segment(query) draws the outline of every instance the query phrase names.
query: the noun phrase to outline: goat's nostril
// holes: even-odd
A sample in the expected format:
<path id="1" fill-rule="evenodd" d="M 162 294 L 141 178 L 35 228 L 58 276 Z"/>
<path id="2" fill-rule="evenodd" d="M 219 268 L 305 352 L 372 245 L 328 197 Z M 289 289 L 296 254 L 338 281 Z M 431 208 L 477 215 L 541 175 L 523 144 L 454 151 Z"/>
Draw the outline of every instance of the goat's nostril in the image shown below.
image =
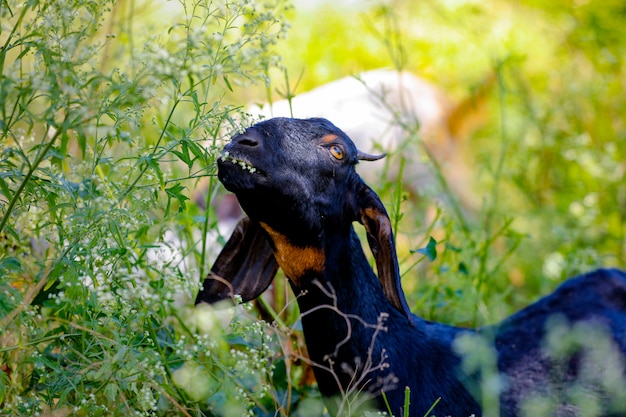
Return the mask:
<path id="1" fill-rule="evenodd" d="M 259 145 L 259 141 L 254 138 L 248 136 L 244 136 L 239 138 L 238 143 L 239 144 L 243 146 L 254 147 L 258 145 Z"/>

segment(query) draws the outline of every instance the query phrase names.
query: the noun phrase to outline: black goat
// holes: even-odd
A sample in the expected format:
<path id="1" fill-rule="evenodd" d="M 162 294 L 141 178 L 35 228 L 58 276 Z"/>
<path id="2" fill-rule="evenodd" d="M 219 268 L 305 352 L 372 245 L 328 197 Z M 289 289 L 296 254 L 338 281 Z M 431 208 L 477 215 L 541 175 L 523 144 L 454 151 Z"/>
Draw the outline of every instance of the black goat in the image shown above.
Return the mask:
<path id="1" fill-rule="evenodd" d="M 411 314 L 402 290 L 391 224 L 381 201 L 356 173 L 354 167 L 358 160 L 371 160 L 377 158 L 361 153 L 343 132 L 325 119 L 297 119 L 277 118 L 262 122 L 235 136 L 225 148 L 218 165 L 218 176 L 227 189 L 234 192 L 247 216 L 242 220 L 220 254 L 195 303 L 211 302 L 240 294 L 245 302 L 258 296 L 269 286 L 279 266 L 288 277 L 300 308 L 305 339 L 320 391 L 327 398 L 335 398 L 359 391 L 371 393 L 378 409 L 387 410 L 382 395 L 383 390 L 393 413 L 401 413 L 404 401 L 404 388 L 409 386 L 411 397 L 410 416 L 421 416 L 441 397 L 433 412 L 439 416 L 463 417 L 482 414 L 480 396 L 474 396 L 482 375 L 462 367 L 462 357 L 454 346 L 458 336 L 485 334 L 497 350 L 497 366 L 504 380 L 499 396 L 500 416 L 520 416 L 523 401 L 533 396 L 554 395 L 557 400 L 553 415 L 579 415 L 564 390 L 585 369 L 581 352 L 564 362 L 549 356 L 542 341 L 550 316 L 556 315 L 570 322 L 589 322 L 596 328 L 606 328 L 610 348 L 603 358 L 617 375 L 618 384 L 623 384 L 626 352 L 626 274 L 617 270 L 601 270 L 575 278 L 561 285 L 555 292 L 493 327 L 470 330 L 427 321 Z M 625 398 L 611 398 L 612 392 L 626 391 L 624 384 L 610 393 L 599 381 L 589 392 L 601 399 L 601 415 L 625 415 L 626 405 L 617 403 Z M 354 220 L 363 223 L 376 263 L 378 278 L 369 265 L 353 226 Z M 328 400 L 329 409 L 340 414 L 339 403 Z"/>

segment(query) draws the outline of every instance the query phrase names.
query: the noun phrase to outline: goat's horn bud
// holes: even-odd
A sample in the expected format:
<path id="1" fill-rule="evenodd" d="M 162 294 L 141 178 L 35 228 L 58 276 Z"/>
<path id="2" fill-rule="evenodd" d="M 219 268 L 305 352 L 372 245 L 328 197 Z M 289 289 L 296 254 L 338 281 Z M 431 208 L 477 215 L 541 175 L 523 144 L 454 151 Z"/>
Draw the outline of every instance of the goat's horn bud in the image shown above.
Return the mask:
<path id="1" fill-rule="evenodd" d="M 365 153 L 359 150 L 358 152 L 357 150 L 357 156 L 358 160 L 373 161 L 379 160 L 385 157 L 388 154 L 384 153 L 379 155 L 373 155 Z"/>

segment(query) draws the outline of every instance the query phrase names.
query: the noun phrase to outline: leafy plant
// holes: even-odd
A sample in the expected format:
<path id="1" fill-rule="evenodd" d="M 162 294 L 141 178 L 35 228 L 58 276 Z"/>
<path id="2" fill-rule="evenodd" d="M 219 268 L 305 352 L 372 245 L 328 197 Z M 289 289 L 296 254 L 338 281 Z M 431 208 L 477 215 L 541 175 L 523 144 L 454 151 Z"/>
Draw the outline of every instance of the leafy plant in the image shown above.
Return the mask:
<path id="1" fill-rule="evenodd" d="M 0 342 L 0 407 L 14 416 L 53 413 L 84 415 L 139 415 L 246 414 L 270 399 L 267 337 L 262 326 L 240 316 L 224 329 L 218 324 L 220 312 L 189 310 L 189 301 L 197 289 L 197 275 L 203 273 L 212 242 L 191 232 L 203 227 L 205 232 L 215 227 L 213 211 L 202 212 L 188 204 L 188 190 L 202 178 L 212 178 L 216 150 L 221 139 L 247 122 L 244 114 L 223 102 L 223 95 L 256 82 L 265 83 L 268 69 L 279 62 L 271 47 L 286 30 L 280 14 L 286 7 L 278 1 L 259 7 L 254 1 L 197 1 L 178 4 L 161 36 L 137 29 L 140 22 L 161 33 L 161 29 L 148 21 L 138 22 L 134 7 L 151 8 L 150 3 L 71 1 L 51 2 L 2 2 L 0 109 Z M 215 183 L 209 179 L 209 195 L 214 193 Z"/>

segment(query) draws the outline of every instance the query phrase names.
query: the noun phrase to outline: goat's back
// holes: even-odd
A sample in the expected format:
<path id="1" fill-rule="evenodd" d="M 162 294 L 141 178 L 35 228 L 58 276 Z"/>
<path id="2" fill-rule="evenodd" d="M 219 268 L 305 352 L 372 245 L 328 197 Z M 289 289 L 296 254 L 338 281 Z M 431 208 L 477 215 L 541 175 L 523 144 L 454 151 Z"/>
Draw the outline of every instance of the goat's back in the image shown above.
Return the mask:
<path id="1" fill-rule="evenodd" d="M 572 397 L 584 392 L 589 397 L 583 401 L 611 402 L 619 395 L 617 401 L 626 402 L 626 397 L 621 394 L 626 386 L 626 293 L 626 272 L 614 269 L 602 269 L 570 279 L 562 284 L 556 291 L 510 317 L 497 326 L 495 341 L 499 356 L 498 361 L 499 371 L 506 375 L 506 387 L 501 398 L 502 410 L 515 410 L 522 406 L 522 400 L 528 404 L 541 398 L 563 403 L 556 406 L 554 415 L 567 415 L 567 410 L 561 408 L 570 403 Z M 619 408 L 626 411 L 626 404 L 619 403 Z M 614 381 L 614 386 L 606 385 L 609 380 Z M 610 415 L 607 411 L 600 415 Z"/>

